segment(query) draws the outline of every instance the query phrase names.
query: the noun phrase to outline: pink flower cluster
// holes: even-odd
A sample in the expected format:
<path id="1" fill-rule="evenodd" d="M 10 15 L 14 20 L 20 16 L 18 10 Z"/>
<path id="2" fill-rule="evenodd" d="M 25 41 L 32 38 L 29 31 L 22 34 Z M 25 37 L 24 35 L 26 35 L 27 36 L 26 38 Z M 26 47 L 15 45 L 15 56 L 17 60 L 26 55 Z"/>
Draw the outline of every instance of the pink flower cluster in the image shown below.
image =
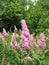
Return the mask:
<path id="1" fill-rule="evenodd" d="M 35 39 L 33 34 L 30 34 L 29 30 L 26 24 L 26 21 L 25 20 L 21 20 L 21 27 L 22 27 L 22 30 L 21 29 L 19 31 L 21 35 L 20 36 L 16 33 L 17 29 L 16 26 L 14 25 L 14 33 L 12 35 L 11 45 L 14 48 L 18 45 L 16 41 L 16 38 L 21 37 L 21 40 L 20 41 L 21 41 L 21 44 L 20 45 L 22 45 L 22 47 L 24 47 L 24 48 L 29 48 L 30 49 L 33 45 L 36 45 L 38 48 L 45 48 L 46 47 L 46 44 L 45 44 L 45 36 L 44 33 L 42 33 L 40 34 L 40 38 L 39 39 Z M 8 36 L 9 34 L 6 32 L 5 28 L 3 28 L 3 31 L 2 34 L 0 33 L 0 40 L 3 40 L 4 43 L 6 43 L 6 42 L 4 42 L 5 40 L 4 40 L 4 36 Z M 49 32 L 49 30 L 48 31 Z M 3 34 L 3 35 L 2 35 Z M 20 47 L 20 46 L 19 46 Z"/>
<path id="2" fill-rule="evenodd" d="M 42 34 L 41 32 L 39 42 L 39 47 L 46 47 L 45 41 L 45 37 L 43 32 Z"/>
<path id="3" fill-rule="evenodd" d="M 1 33 L 5 36 L 8 36 L 8 34 L 5 29 L 6 28 L 3 28 L 3 32 Z"/>
<path id="4" fill-rule="evenodd" d="M 22 20 L 21 22 L 22 30 L 21 34 L 22 46 L 25 48 L 29 48 L 30 40 L 31 36 L 27 27 L 25 20 Z"/>
<path id="5" fill-rule="evenodd" d="M 16 38 L 14 33 L 13 32 L 12 37 L 11 45 L 14 49 L 17 45 Z"/>

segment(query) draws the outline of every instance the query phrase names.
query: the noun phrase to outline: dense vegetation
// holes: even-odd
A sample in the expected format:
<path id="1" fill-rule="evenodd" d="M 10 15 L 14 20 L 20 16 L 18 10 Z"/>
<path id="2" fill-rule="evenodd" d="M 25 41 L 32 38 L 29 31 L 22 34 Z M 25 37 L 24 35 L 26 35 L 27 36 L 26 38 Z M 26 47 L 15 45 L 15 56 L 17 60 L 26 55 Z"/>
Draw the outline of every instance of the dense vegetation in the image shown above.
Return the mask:
<path id="1" fill-rule="evenodd" d="M 31 0 L 0 0 L 0 65 L 49 65 L 49 0 L 38 0 L 34 2 Z M 15 28 L 14 30 L 14 25 L 16 25 Z M 22 20 L 23 22 L 23 23 L 21 22 Z M 24 22 L 25 21 L 27 22 Z M 6 32 L 7 31 L 9 32 Z M 14 32 L 11 32 L 12 31 Z"/>
<path id="2" fill-rule="evenodd" d="M 45 31 L 43 32 L 47 31 L 47 30 L 49 27 L 49 0 L 45 1 L 47 0 L 37 0 L 37 3 L 36 0 L 34 1 L 36 2 L 34 6 L 34 2 L 33 2 L 30 0 L 2 0 L 4 1 L 1 0 L 0 3 L 0 31 L 2 31 L 2 28 L 5 27 L 7 31 L 11 29 L 12 31 L 14 23 L 16 25 L 18 29 L 21 28 L 20 23 L 21 19 L 25 19 L 27 23 L 28 27 L 29 28 L 31 33 L 35 32 L 36 33 L 40 33 L 38 32 Z"/>
<path id="3" fill-rule="evenodd" d="M 29 32 L 27 32 L 28 31 L 28 29 L 26 31 L 25 30 L 23 30 L 24 31 L 24 33 L 21 33 L 19 32 L 20 34 L 19 35 L 16 33 L 16 31 L 14 33 L 7 33 L 6 30 L 5 31 L 4 30 L 2 34 L 0 33 L 0 65 L 49 65 L 49 33 L 47 32 L 47 34 L 44 34 L 44 33 L 40 33 L 40 35 L 38 35 L 37 37 L 35 37 L 30 34 L 28 35 Z M 29 40 L 27 38 L 29 38 L 28 36 L 31 35 L 31 38 Z M 30 45 L 28 45 L 28 42 L 29 40 L 31 40 L 29 43 Z M 27 37 L 26 37 L 26 33 L 25 32 L 27 32 Z M 20 42 L 23 41 L 24 43 Z M 24 46 L 22 46 L 23 44 Z M 28 41 L 25 40 L 28 40 Z M 38 41 L 39 40 L 39 42 Z M 40 42 L 40 41 L 42 41 Z M 41 43 L 41 42 L 43 42 Z M 26 28 L 25 28 L 26 29 Z M 4 34 L 3 33 L 4 33 Z M 24 34 L 25 34 L 25 35 Z M 23 35 L 23 36 L 22 36 Z M 41 45 L 42 44 L 42 45 Z M 39 46 L 40 45 L 40 46 Z"/>

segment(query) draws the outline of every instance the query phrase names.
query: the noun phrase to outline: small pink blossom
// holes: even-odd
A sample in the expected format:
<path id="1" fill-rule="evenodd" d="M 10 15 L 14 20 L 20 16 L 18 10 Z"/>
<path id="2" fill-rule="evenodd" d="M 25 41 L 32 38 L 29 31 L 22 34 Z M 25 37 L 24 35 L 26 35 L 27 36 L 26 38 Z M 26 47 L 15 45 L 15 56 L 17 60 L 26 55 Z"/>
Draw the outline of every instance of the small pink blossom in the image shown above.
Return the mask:
<path id="1" fill-rule="evenodd" d="M 29 42 L 26 37 L 22 42 L 22 46 L 25 48 L 29 48 Z"/>
<path id="2" fill-rule="evenodd" d="M 22 33 L 22 34 L 27 37 L 31 34 L 28 32 L 23 30 Z"/>
<path id="3" fill-rule="evenodd" d="M 5 36 L 8 36 L 8 34 L 5 29 L 6 28 L 3 28 L 3 32 L 1 33 Z"/>
<path id="4" fill-rule="evenodd" d="M 46 47 L 45 40 L 45 38 L 44 33 L 41 33 L 40 36 L 40 38 L 38 42 L 39 42 L 39 47 Z"/>
<path id="5" fill-rule="evenodd" d="M 11 45 L 14 49 L 17 45 L 16 38 L 15 39 L 15 34 L 13 32 L 12 37 Z"/>

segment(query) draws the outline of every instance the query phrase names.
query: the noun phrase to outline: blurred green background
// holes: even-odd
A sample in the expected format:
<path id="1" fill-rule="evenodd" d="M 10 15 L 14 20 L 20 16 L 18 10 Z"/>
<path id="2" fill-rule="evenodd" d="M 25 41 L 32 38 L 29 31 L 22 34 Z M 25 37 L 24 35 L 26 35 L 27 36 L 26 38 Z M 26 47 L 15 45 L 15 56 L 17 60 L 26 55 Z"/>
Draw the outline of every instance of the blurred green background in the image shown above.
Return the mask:
<path id="1" fill-rule="evenodd" d="M 15 24 L 18 29 L 21 28 L 20 21 L 23 19 L 25 19 L 27 24 L 30 31 L 30 33 L 36 32 L 34 33 L 46 32 L 48 30 L 49 26 L 49 0 L 34 0 L 34 2 L 31 0 L 0 0 L 0 31 L 2 31 L 2 28 L 5 27 L 7 31 L 10 31 L 10 29 L 13 30 L 13 27 Z"/>

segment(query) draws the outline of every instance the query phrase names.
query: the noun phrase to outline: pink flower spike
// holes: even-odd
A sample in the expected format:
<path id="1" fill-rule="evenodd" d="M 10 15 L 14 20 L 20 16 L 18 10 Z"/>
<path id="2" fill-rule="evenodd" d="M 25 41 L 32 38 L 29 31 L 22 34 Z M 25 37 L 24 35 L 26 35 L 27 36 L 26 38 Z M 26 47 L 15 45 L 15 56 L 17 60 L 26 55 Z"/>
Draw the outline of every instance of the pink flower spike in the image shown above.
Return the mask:
<path id="1" fill-rule="evenodd" d="M 42 34 L 41 32 L 39 42 L 39 47 L 44 48 L 42 47 L 46 47 L 45 41 L 45 37 L 43 32 Z"/>
<path id="2" fill-rule="evenodd" d="M 5 29 L 6 28 L 3 28 L 3 32 L 1 33 L 5 36 L 8 36 L 8 34 Z"/>
<path id="3" fill-rule="evenodd" d="M 15 34 L 13 32 L 12 37 L 11 45 L 13 49 L 14 48 L 18 45 L 17 44 Z"/>
<path id="4" fill-rule="evenodd" d="M 22 46 L 25 48 L 29 48 L 30 46 L 30 45 L 31 39 L 30 41 L 31 37 L 31 34 L 30 36 L 29 29 L 27 27 L 25 20 L 21 20 L 22 31 L 21 34 Z"/>

